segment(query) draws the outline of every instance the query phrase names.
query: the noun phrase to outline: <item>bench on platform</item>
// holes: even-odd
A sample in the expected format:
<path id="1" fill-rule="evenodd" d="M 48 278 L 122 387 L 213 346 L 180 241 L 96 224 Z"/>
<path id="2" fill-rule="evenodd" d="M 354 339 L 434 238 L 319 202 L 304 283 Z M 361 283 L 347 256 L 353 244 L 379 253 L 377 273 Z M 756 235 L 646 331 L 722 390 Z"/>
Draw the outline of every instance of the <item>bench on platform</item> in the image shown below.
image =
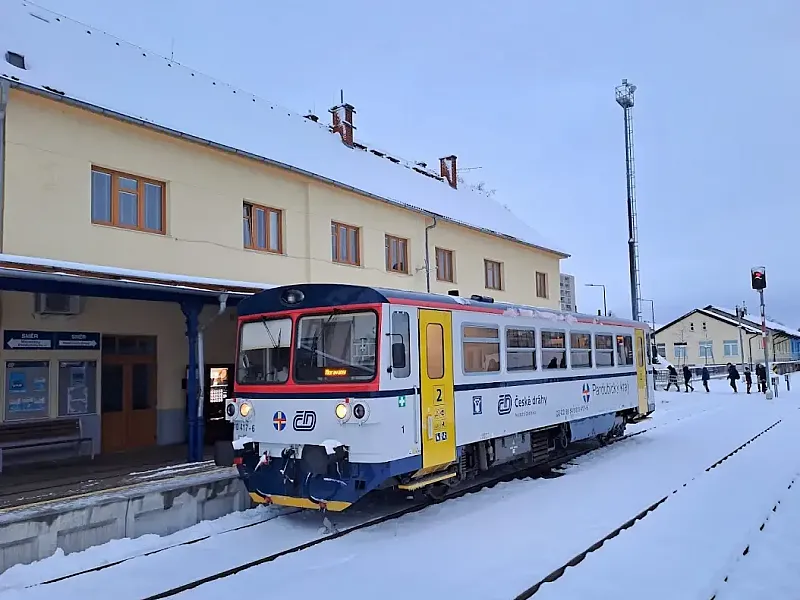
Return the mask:
<path id="1" fill-rule="evenodd" d="M 81 421 L 77 418 L 58 418 L 56 419 L 42 419 L 14 422 L 0 423 L 0 473 L 2 473 L 3 465 L 3 453 L 31 449 L 58 446 L 73 446 L 79 454 L 83 444 L 88 442 L 91 446 L 91 457 L 94 458 L 93 439 L 84 435 Z"/>

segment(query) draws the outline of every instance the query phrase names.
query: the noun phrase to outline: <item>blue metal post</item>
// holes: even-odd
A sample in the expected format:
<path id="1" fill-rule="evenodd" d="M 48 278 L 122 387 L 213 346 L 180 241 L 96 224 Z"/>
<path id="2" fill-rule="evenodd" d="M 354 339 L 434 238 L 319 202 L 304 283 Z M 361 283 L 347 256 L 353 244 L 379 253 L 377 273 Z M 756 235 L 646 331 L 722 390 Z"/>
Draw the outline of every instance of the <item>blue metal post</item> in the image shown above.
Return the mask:
<path id="1" fill-rule="evenodd" d="M 203 440 L 198 438 L 199 422 L 198 412 L 199 392 L 199 379 L 197 354 L 198 342 L 198 326 L 200 310 L 200 304 L 185 302 L 180 305 L 186 320 L 186 332 L 188 344 L 188 351 L 187 398 L 188 444 L 188 462 L 201 462 L 203 453 Z"/>

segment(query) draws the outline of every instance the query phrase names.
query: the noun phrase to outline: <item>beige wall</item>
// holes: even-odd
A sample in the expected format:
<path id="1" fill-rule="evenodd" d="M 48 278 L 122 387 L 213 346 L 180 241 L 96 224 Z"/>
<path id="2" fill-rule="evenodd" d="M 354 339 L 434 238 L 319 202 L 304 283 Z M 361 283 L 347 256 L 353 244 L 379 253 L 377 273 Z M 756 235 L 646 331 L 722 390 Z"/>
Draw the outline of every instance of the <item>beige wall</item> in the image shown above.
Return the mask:
<path id="1" fill-rule="evenodd" d="M 706 359 L 700 356 L 700 341 L 712 341 L 713 359 L 708 358 L 708 364 L 726 364 L 727 362 L 738 363 L 742 361 L 741 348 L 735 355 L 725 356 L 724 351 L 724 341 L 729 340 L 736 340 L 738 345 L 739 335 L 737 327 L 702 314 L 695 312 L 656 334 L 656 343 L 666 343 L 666 359 L 674 364 L 680 364 L 699 365 L 706 364 Z M 743 333 L 742 339 L 745 362 L 751 362 L 750 355 L 750 346 L 753 353 L 752 362 L 757 362 L 761 360 L 760 337 L 754 339 L 748 347 L 748 340 L 752 334 Z M 674 352 L 675 342 L 687 342 L 686 360 L 676 358 Z"/>
<path id="2" fill-rule="evenodd" d="M 13 90 L 8 111 L 4 251 L 8 253 L 154 271 L 282 284 L 303 281 L 336 281 L 425 291 L 424 230 L 432 222 L 421 215 L 369 199 L 274 168 Z M 559 257 L 449 223 L 441 223 L 430 232 L 432 291 L 444 292 L 457 286 L 463 295 L 484 294 L 503 300 L 559 308 Z M 90 216 L 90 166 L 94 165 L 167 182 L 167 235 L 144 233 L 91 224 Z M 246 200 L 284 210 L 284 256 L 242 249 L 242 202 Z M 332 219 L 362 228 L 362 267 L 338 265 L 331 262 L 330 223 Z M 410 275 L 385 272 L 384 235 L 388 233 L 409 239 Z M 454 251 L 456 284 L 436 282 L 434 247 L 438 246 Z M 503 263 L 505 290 L 488 292 L 484 286 L 484 257 Z M 535 295 L 535 271 L 548 273 L 550 298 L 540 299 Z"/>
<path id="3" fill-rule="evenodd" d="M 81 314 L 74 316 L 35 315 L 33 294 L 18 292 L 1 292 L 0 299 L 2 306 L 2 326 L 3 330 L 76 331 L 123 335 L 148 335 L 157 337 L 157 369 L 158 387 L 157 409 L 162 410 L 183 410 L 185 406 L 185 393 L 181 388 L 188 360 L 188 349 L 185 333 L 185 320 L 179 304 L 96 298 L 84 298 Z M 11 360 L 50 360 L 50 396 L 51 416 L 57 415 L 57 372 L 59 360 L 98 360 L 98 413 L 100 408 L 101 356 L 99 351 L 49 351 L 3 350 L 0 368 L 3 384 L 3 401 L 6 387 L 5 364 Z M 220 362 L 233 362 L 236 342 L 235 311 L 229 310 L 212 322 L 205 334 L 205 358 L 207 363 Z M 201 315 L 201 323 L 208 323 L 217 310 L 209 305 Z M 5 401 L 0 403 L 0 420 L 4 419 Z"/>

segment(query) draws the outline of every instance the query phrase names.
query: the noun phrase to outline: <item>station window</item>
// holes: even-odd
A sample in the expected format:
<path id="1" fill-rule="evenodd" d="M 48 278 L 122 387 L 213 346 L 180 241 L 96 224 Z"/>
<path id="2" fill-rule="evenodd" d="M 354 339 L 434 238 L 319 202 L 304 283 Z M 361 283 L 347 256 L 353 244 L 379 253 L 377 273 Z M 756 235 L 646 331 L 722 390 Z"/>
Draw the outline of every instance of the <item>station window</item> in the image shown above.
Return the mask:
<path id="1" fill-rule="evenodd" d="M 592 364 L 591 335 L 588 333 L 576 333 L 570 333 L 570 363 L 572 368 L 591 368 Z"/>
<path id="2" fill-rule="evenodd" d="M 360 247 L 360 229 L 356 227 L 331 221 L 332 262 L 357 266 L 361 266 Z"/>
<path id="3" fill-rule="evenodd" d="M 548 369 L 565 369 L 567 366 L 566 357 L 567 353 L 566 346 L 566 336 L 565 332 L 546 331 L 541 331 L 542 351 L 542 358 L 543 368 Z"/>
<path id="4" fill-rule="evenodd" d="M 613 336 L 609 334 L 595 334 L 595 361 L 597 367 L 614 367 L 614 347 Z"/>
<path id="5" fill-rule="evenodd" d="M 165 183 L 96 167 L 91 168 L 91 218 L 94 223 L 161 234 L 165 233 L 166 208 L 165 199 Z"/>
<path id="6" fill-rule="evenodd" d="M 386 270 L 390 272 L 405 274 L 409 273 L 408 258 L 408 240 L 394 236 L 385 235 L 385 252 Z"/>
<path id="7" fill-rule="evenodd" d="M 455 282 L 454 271 L 454 257 L 452 251 L 436 247 L 436 276 L 438 281 Z"/>
<path id="8" fill-rule="evenodd" d="M 499 329 L 493 326 L 465 325 L 462 330 L 463 373 L 477 373 L 498 372 L 500 368 L 500 350 Z"/>
<path id="9" fill-rule="evenodd" d="M 534 329 L 528 329 L 506 328 L 506 368 L 508 372 L 527 371 L 531 371 L 535 370 L 537 366 L 536 359 L 536 337 Z"/>
<path id="10" fill-rule="evenodd" d="M 442 325 L 438 323 L 429 323 L 426 328 L 426 345 L 427 367 L 427 374 L 430 379 L 442 379 L 444 376 L 444 333 Z"/>
<path id="11" fill-rule="evenodd" d="M 620 366 L 626 366 L 633 365 L 634 363 L 633 343 L 632 336 L 624 335 L 618 335 L 616 339 L 617 345 L 617 364 Z"/>
<path id="12" fill-rule="evenodd" d="M 243 206 L 243 246 L 248 249 L 258 250 L 275 253 L 282 253 L 283 249 L 282 214 L 281 210 L 245 202 Z"/>
<path id="13" fill-rule="evenodd" d="M 395 344 L 399 342 L 403 343 L 404 356 L 405 358 L 403 367 L 399 367 L 394 364 L 392 366 L 392 376 L 396 378 L 404 378 L 409 377 L 411 372 L 410 353 L 411 342 L 410 341 L 410 318 L 408 312 L 392 312 L 391 321 L 391 344 Z M 392 352 L 389 356 L 393 356 Z"/>
<path id="14" fill-rule="evenodd" d="M 498 290 L 503 290 L 502 269 L 502 263 L 495 261 L 486 259 L 484 260 L 485 270 L 485 286 L 487 289 Z"/>

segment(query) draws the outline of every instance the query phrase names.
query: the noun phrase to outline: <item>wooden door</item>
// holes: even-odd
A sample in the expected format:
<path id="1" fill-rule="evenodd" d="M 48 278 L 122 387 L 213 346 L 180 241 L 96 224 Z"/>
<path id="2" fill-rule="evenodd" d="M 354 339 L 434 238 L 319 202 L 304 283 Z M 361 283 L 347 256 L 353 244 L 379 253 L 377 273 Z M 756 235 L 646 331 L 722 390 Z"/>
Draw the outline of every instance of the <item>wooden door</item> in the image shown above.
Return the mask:
<path id="1" fill-rule="evenodd" d="M 131 343 L 131 338 L 104 336 L 103 345 L 101 392 L 101 408 L 102 422 L 101 436 L 103 453 L 112 452 L 155 445 L 157 441 L 157 366 L 155 352 L 155 343 L 139 344 Z M 141 352 L 144 347 L 152 348 L 152 352 Z M 122 350 L 125 354 L 111 353 L 115 350 Z"/>

